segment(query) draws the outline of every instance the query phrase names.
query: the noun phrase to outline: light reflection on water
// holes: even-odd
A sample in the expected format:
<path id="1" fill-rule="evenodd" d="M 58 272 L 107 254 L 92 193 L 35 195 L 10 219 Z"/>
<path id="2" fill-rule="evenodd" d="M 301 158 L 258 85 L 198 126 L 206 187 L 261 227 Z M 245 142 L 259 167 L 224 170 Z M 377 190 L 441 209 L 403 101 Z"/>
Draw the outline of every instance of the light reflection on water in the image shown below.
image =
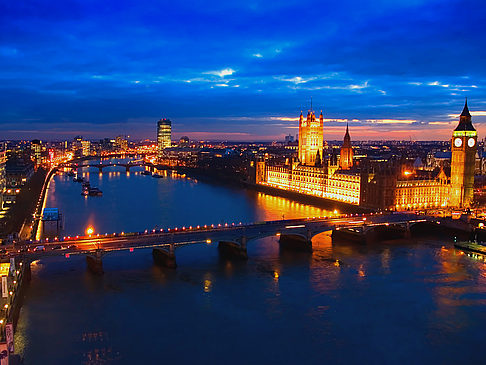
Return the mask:
<path id="1" fill-rule="evenodd" d="M 314 217 L 327 216 L 331 214 L 331 211 L 310 205 L 292 201 L 288 199 L 259 192 L 256 194 L 257 198 L 256 202 L 257 206 L 257 216 L 262 220 L 272 220 L 287 219 L 303 217 Z"/>
<path id="2" fill-rule="evenodd" d="M 219 257 L 216 243 L 177 248 L 178 270 L 164 270 L 153 265 L 150 250 L 109 254 L 104 259 L 105 276 L 95 277 L 86 272 L 84 258 L 75 256 L 38 261 L 32 268 L 33 277 L 21 315 L 16 336 L 16 349 L 25 357 L 25 364 L 161 363 L 168 362 L 208 364 L 227 363 L 238 364 L 297 363 L 314 364 L 331 363 L 482 363 L 483 356 L 478 352 L 484 342 L 484 325 L 486 321 L 486 264 L 457 253 L 444 242 L 421 242 L 413 244 L 333 245 L 328 231 L 313 238 L 314 252 L 310 255 L 280 253 L 276 236 L 248 242 L 249 261 L 245 263 L 223 261 Z M 48 201 L 62 206 L 67 214 L 76 207 L 75 217 L 81 217 L 84 224 L 67 229 L 82 229 L 90 218 L 106 230 L 116 231 L 116 218 L 140 231 L 140 224 L 174 225 L 184 221 L 217 222 L 227 214 L 234 219 L 253 221 L 305 215 L 326 215 L 323 210 L 264 195 L 193 182 L 181 178 L 153 179 L 133 170 L 128 177 L 124 172 L 100 175 L 96 172 L 89 177 L 107 193 L 100 199 L 78 197 L 80 186 L 57 176 Z M 122 191 L 138 192 L 143 209 L 139 210 Z M 105 218 L 105 210 L 122 209 Z M 73 224 L 73 218 L 67 215 L 67 223 Z M 143 210 L 150 212 L 149 216 L 140 215 Z M 211 198 L 200 197 L 203 192 Z M 210 202 L 210 209 L 202 209 Z"/>
<path id="3" fill-rule="evenodd" d="M 259 221 L 330 215 L 330 211 L 313 206 L 253 191 L 212 185 L 185 178 L 175 173 L 162 172 L 165 178 L 157 179 L 141 174 L 142 167 L 133 167 L 130 173 L 126 172 L 124 167 L 104 167 L 102 175 L 94 168 L 79 168 L 79 174 L 93 185 L 103 190 L 103 197 L 89 197 L 81 195 L 81 184 L 72 182 L 72 178 L 65 174 L 55 176 L 51 183 L 47 198 L 46 207 L 57 207 L 64 216 L 65 224 L 64 236 L 82 235 L 88 226 L 94 226 L 97 233 L 130 232 L 143 231 L 147 229 L 217 224 L 224 223 L 248 223 Z"/>

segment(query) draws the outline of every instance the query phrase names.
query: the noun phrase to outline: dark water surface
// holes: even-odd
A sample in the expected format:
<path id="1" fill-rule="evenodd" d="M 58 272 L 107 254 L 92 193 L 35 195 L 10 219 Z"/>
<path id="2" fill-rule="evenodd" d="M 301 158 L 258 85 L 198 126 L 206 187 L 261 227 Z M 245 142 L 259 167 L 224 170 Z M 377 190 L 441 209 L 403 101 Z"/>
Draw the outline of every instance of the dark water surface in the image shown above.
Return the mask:
<path id="1" fill-rule="evenodd" d="M 104 259 L 105 276 L 98 278 L 87 273 L 84 257 L 53 258 L 32 263 L 33 277 L 21 315 L 16 336 L 16 349 L 25 359 L 25 364 L 211 364 L 438 363 L 485 364 L 484 347 L 486 336 L 486 265 L 453 250 L 450 245 L 437 241 L 425 241 L 412 244 L 383 244 L 364 247 L 353 245 L 332 245 L 329 235 L 321 234 L 313 239 L 314 253 L 305 256 L 280 254 L 277 238 L 270 238 L 249 242 L 247 263 L 232 263 L 220 261 L 215 244 L 177 248 L 178 269 L 174 271 L 160 269 L 153 264 L 150 250 L 109 254 Z M 81 186 L 65 176 L 56 176 L 50 187 L 47 206 L 60 208 L 65 215 L 66 235 L 81 234 L 90 223 L 101 233 L 227 222 L 247 222 L 292 217 L 325 215 L 325 210 L 266 195 L 197 182 L 178 177 L 155 179 L 132 171 L 128 177 L 122 168 L 113 168 L 100 177 L 97 171 L 90 171 L 89 180 L 105 192 L 102 198 L 85 198 L 80 195 Z"/>

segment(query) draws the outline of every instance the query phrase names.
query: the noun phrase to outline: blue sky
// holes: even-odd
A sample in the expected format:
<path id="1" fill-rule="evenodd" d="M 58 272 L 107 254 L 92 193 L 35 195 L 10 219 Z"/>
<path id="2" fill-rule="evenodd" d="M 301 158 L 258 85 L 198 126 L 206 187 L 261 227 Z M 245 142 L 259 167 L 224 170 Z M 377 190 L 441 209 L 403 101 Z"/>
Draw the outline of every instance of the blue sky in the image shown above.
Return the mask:
<path id="1" fill-rule="evenodd" d="M 91 139 L 126 134 L 136 138 L 155 138 L 155 122 L 162 117 L 172 118 L 174 138 L 184 135 L 199 139 L 224 140 L 277 140 L 288 134 L 297 134 L 297 115 L 309 108 L 309 98 L 313 98 L 314 109 L 325 111 L 325 139 L 341 139 L 348 121 L 352 139 L 448 139 L 467 97 L 481 139 L 486 131 L 486 5 L 483 0 L 427 0 L 255 1 L 111 1 L 88 0 L 74 1 L 4 1 L 0 2 L 0 122 L 3 138 L 26 138 L 61 139 L 81 134 Z"/>

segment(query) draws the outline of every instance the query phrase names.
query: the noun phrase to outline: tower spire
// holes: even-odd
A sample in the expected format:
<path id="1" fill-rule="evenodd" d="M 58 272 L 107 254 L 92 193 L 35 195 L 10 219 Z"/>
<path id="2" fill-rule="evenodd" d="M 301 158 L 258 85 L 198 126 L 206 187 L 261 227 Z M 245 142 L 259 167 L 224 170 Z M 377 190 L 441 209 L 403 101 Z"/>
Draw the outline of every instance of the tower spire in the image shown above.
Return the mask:
<path id="1" fill-rule="evenodd" d="M 471 115 L 468 108 L 467 102 L 467 98 L 466 98 L 464 107 L 462 112 L 459 118 L 459 123 L 455 130 L 456 131 L 475 131 L 475 129 L 472 124 L 471 119 Z"/>
<path id="2" fill-rule="evenodd" d="M 465 105 L 461 114 L 461 116 L 470 117 L 471 117 L 470 113 L 468 109 L 467 100 L 467 96 L 465 99 Z"/>

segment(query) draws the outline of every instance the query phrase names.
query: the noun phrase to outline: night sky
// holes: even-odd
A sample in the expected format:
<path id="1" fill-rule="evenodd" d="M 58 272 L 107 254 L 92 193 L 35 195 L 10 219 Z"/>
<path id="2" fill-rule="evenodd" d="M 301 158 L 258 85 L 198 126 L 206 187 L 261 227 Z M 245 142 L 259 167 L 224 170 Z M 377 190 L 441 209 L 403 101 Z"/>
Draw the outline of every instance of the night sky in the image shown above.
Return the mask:
<path id="1" fill-rule="evenodd" d="M 283 139 L 284 135 L 298 133 L 297 120 L 301 110 L 306 114 L 312 96 L 315 111 L 323 110 L 325 118 L 325 140 L 342 139 L 348 121 L 352 139 L 397 139 L 416 140 L 449 139 L 466 97 L 481 139 L 486 136 L 486 1 L 411 0 L 269 1 L 111 1 L 46 1 L 0 0 L 0 139 L 20 138 L 65 139 L 80 134 L 87 138 L 113 137 L 119 134 L 155 139 L 156 121 L 164 116 L 173 120 L 173 138 L 185 135 L 196 139 L 258 141 Z"/>

